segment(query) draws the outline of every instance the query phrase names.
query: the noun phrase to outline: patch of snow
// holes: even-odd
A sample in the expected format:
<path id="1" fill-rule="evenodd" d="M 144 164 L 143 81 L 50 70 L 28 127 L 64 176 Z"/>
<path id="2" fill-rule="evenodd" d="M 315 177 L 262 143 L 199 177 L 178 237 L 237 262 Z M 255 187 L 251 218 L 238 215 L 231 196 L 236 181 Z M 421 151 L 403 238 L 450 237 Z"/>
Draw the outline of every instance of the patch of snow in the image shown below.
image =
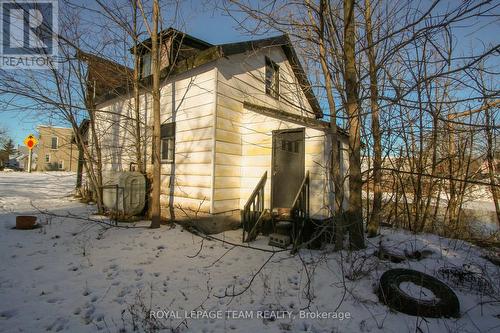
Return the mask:
<path id="1" fill-rule="evenodd" d="M 399 289 L 402 291 L 407 295 L 413 298 L 426 301 L 433 301 L 433 300 L 437 301 L 439 300 L 434 294 L 432 291 L 422 286 L 409 281 L 405 281 L 401 283 L 400 282 Z"/>
<path id="2" fill-rule="evenodd" d="M 393 332 L 421 331 L 425 332 L 458 331 L 463 332 L 494 331 L 498 328 L 500 272 L 498 267 L 481 257 L 482 250 L 466 242 L 425 234 L 416 235 L 400 230 L 384 229 L 381 236 L 369 239 L 367 248 L 361 251 L 334 253 L 329 247 L 320 251 L 301 250 L 295 257 L 286 251 L 273 254 L 245 247 L 241 242 L 241 229 L 214 236 L 225 242 L 203 239 L 184 230 L 180 226 L 149 229 L 149 221 L 121 224 L 119 228 L 108 228 L 90 220 L 108 221 L 103 217 L 95 216 L 95 206 L 82 204 L 71 197 L 75 179 L 75 174 L 62 172 L 28 173 L 0 173 L 0 305 L 0 332 L 107 332 L 132 331 L 135 324 L 138 331 L 145 331 L 147 325 L 166 332 L 253 332 Z M 462 317 L 458 319 L 422 319 L 395 312 L 379 302 L 375 292 L 381 275 L 389 268 L 412 268 L 437 277 L 439 267 L 474 266 L 491 281 L 496 290 L 487 296 L 461 290 L 455 290 L 461 304 Z M 392 252 L 403 254 L 417 250 L 433 252 L 420 261 L 410 260 L 395 264 L 372 256 L 380 243 Z M 25 231 L 12 229 L 17 214 L 34 214 L 43 228 Z M 266 237 L 259 236 L 251 246 L 272 251 Z M 221 318 L 189 316 L 198 311 L 214 314 L 221 313 Z M 155 310 L 156 317 L 146 316 L 146 310 Z M 231 243 L 243 245 L 234 249 Z M 241 316 L 227 316 L 233 312 Z"/>

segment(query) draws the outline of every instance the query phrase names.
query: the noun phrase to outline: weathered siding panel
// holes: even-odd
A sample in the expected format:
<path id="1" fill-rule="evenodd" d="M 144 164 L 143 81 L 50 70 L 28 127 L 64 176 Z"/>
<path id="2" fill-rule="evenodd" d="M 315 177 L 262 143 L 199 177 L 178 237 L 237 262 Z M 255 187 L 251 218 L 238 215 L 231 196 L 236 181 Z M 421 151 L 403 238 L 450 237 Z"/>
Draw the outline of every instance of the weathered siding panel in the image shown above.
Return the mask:
<path id="1" fill-rule="evenodd" d="M 212 212 L 217 213 L 226 212 L 238 209 L 238 205 L 240 196 L 241 139 L 240 129 L 241 125 L 242 105 L 238 100 L 238 96 L 227 97 L 219 91 L 220 87 L 220 69 L 218 66 L 217 79 L 216 110 L 214 150 L 214 174 L 213 191 Z"/>
<path id="2" fill-rule="evenodd" d="M 161 86 L 161 123 L 176 122 L 175 143 L 175 164 L 165 163 L 161 165 L 162 181 L 161 194 L 162 214 L 166 214 L 168 205 L 172 204 L 185 210 L 199 210 L 205 212 L 210 212 L 213 182 L 212 175 L 215 103 L 215 68 L 213 64 L 207 64 L 177 76 L 172 80 L 168 80 Z M 118 116 L 102 113 L 104 119 L 100 122 L 103 136 L 110 139 L 113 144 L 106 146 L 103 155 L 109 156 L 118 161 L 106 162 L 105 169 L 112 170 L 127 170 L 130 162 L 134 162 L 135 150 L 131 136 L 133 132 L 133 122 L 123 120 L 123 115 L 132 115 L 133 99 L 116 99 L 103 106 L 103 110 L 117 112 Z M 141 96 L 141 106 L 146 124 L 145 136 L 147 143 L 144 149 L 145 158 L 148 172 L 152 171 L 151 158 L 152 150 L 151 146 L 152 122 L 151 95 L 147 93 Z"/>
<path id="3" fill-rule="evenodd" d="M 181 210 L 206 212 L 210 211 L 212 192 L 212 167 L 213 135 L 215 104 L 215 75 L 216 71 L 213 65 L 207 66 L 206 65 L 185 73 L 174 82 L 168 83 L 165 87 L 165 93 L 162 92 L 164 111 L 162 115 L 166 122 L 176 121 L 175 154 L 175 167 L 173 171 L 162 173 L 166 180 L 165 184 L 162 188 L 162 193 L 169 199 L 168 204 L 161 207 L 166 207 L 172 204 Z M 173 178 L 175 183 L 171 184 Z M 173 193 L 173 200 L 170 198 Z"/>
<path id="4" fill-rule="evenodd" d="M 99 135 L 102 156 L 103 170 L 128 170 L 130 163 L 134 162 L 135 151 L 134 140 L 132 139 L 134 124 L 132 118 L 132 114 L 133 98 L 117 98 L 109 102 L 99 108 L 101 112 L 96 112 L 96 129 Z"/>

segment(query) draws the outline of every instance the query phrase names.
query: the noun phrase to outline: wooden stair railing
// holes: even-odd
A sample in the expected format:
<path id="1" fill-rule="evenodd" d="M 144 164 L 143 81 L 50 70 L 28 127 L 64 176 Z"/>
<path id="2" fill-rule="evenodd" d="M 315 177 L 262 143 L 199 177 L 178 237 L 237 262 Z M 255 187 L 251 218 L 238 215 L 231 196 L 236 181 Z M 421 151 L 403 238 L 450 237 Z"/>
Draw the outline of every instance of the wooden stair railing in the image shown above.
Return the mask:
<path id="1" fill-rule="evenodd" d="M 261 178 L 259 182 L 250 196 L 245 205 L 242 212 L 243 242 L 249 242 L 255 239 L 257 235 L 257 231 L 258 225 L 262 222 L 265 211 L 264 206 L 264 188 L 266 183 L 267 177 L 267 170 Z M 248 235 L 245 237 L 246 233 Z"/>
<path id="2" fill-rule="evenodd" d="M 309 223 L 310 207 L 310 187 L 309 189 L 310 182 L 309 171 L 307 171 L 305 176 L 295 198 L 293 202 L 291 211 L 291 215 L 294 221 L 293 225 L 292 234 L 292 253 L 295 253 L 298 249 L 302 242 L 301 239 L 303 230 L 305 225 Z"/>

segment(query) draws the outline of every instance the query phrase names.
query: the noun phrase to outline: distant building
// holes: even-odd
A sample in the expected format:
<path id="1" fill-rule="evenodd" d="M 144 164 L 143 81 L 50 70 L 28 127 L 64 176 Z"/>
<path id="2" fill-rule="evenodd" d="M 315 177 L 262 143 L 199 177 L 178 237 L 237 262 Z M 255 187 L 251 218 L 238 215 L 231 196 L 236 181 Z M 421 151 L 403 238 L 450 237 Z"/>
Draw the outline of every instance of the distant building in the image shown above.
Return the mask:
<path id="1" fill-rule="evenodd" d="M 76 171 L 78 162 L 78 147 L 73 143 L 73 130 L 69 128 L 42 125 L 37 128 L 39 133 L 38 138 L 36 171 Z"/>
<path id="2" fill-rule="evenodd" d="M 26 146 L 20 145 L 18 145 L 15 154 L 11 155 L 10 158 L 9 162 L 10 166 L 12 166 L 26 171 L 30 168 L 28 168 L 29 158 L 29 150 Z M 36 146 L 33 150 L 32 155 L 32 170 L 36 170 L 37 153 L 37 149 Z"/>

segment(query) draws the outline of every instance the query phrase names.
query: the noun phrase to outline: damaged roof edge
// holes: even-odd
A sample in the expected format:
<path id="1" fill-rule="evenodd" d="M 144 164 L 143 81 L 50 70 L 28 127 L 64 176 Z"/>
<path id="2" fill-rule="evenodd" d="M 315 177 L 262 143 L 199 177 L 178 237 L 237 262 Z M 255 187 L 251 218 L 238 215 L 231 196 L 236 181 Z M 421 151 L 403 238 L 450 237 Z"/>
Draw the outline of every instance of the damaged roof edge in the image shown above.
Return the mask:
<path id="1" fill-rule="evenodd" d="M 161 80 L 183 73 L 216 60 L 222 57 L 222 54 L 219 46 L 215 46 L 200 52 L 195 55 L 180 61 L 173 67 L 167 67 L 161 70 L 160 79 Z M 104 103 L 110 100 L 127 94 L 133 92 L 133 82 L 130 80 L 124 84 L 102 95 L 95 98 L 94 101 L 96 105 Z M 141 89 L 147 88 L 152 85 L 152 75 L 141 79 L 139 84 Z"/>
<path id="2" fill-rule="evenodd" d="M 79 50 L 78 49 L 75 55 L 76 58 L 86 62 L 89 63 L 92 61 L 100 62 L 104 64 L 110 65 L 110 66 L 123 71 L 125 73 L 131 75 L 132 71 L 134 70 L 126 66 L 100 56 L 95 55 L 90 53 Z"/>

